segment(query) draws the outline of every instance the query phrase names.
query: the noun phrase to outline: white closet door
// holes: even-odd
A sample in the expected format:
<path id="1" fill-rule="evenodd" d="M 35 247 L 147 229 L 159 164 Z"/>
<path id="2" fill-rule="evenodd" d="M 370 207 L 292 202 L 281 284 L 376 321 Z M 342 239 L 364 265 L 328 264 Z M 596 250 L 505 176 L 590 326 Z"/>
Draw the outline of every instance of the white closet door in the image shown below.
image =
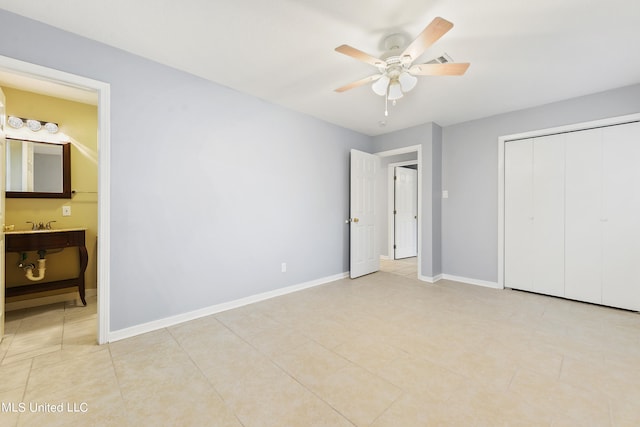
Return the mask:
<path id="1" fill-rule="evenodd" d="M 603 168 L 604 172 L 603 229 L 603 278 L 602 303 L 608 305 L 640 311 L 640 123 L 632 123 L 603 129 Z"/>
<path id="2" fill-rule="evenodd" d="M 568 298 L 601 304 L 602 260 L 602 161 L 602 129 L 594 129 L 566 134 L 565 147 L 565 208 L 566 212 L 565 223 L 565 296 Z"/>
<path id="3" fill-rule="evenodd" d="M 558 296 L 564 296 L 564 176 L 565 163 L 564 142 L 565 135 L 553 135 L 534 139 L 533 147 L 533 218 L 532 247 L 533 269 L 533 290 L 540 293 Z"/>
<path id="4" fill-rule="evenodd" d="M 525 290 L 533 291 L 532 233 L 533 201 L 533 139 L 508 142 L 505 146 L 505 203 L 504 282 L 506 287 Z"/>

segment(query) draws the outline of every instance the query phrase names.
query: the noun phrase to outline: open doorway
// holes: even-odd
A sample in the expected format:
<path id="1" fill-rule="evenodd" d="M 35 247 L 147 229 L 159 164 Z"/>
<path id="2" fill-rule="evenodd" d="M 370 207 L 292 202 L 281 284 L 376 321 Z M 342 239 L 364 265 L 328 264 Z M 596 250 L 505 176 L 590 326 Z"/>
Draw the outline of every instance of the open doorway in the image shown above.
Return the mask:
<path id="1" fill-rule="evenodd" d="M 97 110 L 97 151 L 94 156 L 94 160 L 97 166 L 97 213 L 96 230 L 97 242 L 93 243 L 96 249 L 95 262 L 97 288 L 96 295 L 96 308 L 97 316 L 92 320 L 96 323 L 97 335 L 97 343 L 102 344 L 108 342 L 109 308 L 109 214 L 108 210 L 109 202 L 109 134 L 110 120 L 109 109 L 110 89 L 108 84 L 83 77 L 32 64 L 6 57 L 0 56 L 0 82 L 4 79 L 13 79 L 11 85 L 15 87 L 19 83 L 25 91 L 41 92 L 46 88 L 62 91 L 57 97 L 63 98 L 68 89 L 72 89 L 77 93 L 93 96 L 96 100 Z M 1 285 L 4 289 L 4 274 Z M 1 310 L 5 308 L 3 300 Z M 50 95 L 56 96 L 54 91 Z"/>
<path id="2" fill-rule="evenodd" d="M 378 210 L 380 214 L 380 248 L 381 270 L 394 273 L 398 273 L 413 278 L 420 278 L 421 272 L 421 226 L 420 221 L 422 206 L 420 191 L 422 177 L 421 158 L 421 146 L 417 145 L 376 153 L 381 159 L 381 165 L 378 183 Z M 414 176 L 412 195 L 404 194 L 400 196 L 400 201 L 396 196 L 397 168 L 403 168 L 402 171 Z M 403 204 L 402 211 L 407 209 L 411 212 L 400 212 L 399 204 Z"/>

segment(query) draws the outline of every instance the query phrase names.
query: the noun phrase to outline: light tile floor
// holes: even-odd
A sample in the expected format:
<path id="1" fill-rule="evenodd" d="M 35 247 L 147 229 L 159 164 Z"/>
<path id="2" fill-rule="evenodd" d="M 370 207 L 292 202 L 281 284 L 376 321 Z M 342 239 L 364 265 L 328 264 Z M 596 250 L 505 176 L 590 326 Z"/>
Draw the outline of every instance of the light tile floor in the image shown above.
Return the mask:
<path id="1" fill-rule="evenodd" d="M 80 337 L 65 346 L 65 326 L 60 350 L 21 358 L 2 345 L 4 359 L 0 369 L 0 425 L 121 426 L 426 426 L 435 425 L 486 426 L 640 426 L 640 318 L 639 314 L 515 291 L 490 289 L 443 280 L 431 285 L 401 275 L 381 272 L 353 280 L 342 280 L 98 347 Z M 30 411 L 29 404 L 71 405 L 61 413 Z M 10 322 L 6 338 L 15 340 L 21 327 Z M 27 405 L 21 414 L 19 403 Z M 13 402 L 17 412 L 9 411 Z"/>
<path id="2" fill-rule="evenodd" d="M 380 259 L 380 271 L 400 275 L 411 278 L 417 278 L 417 257 L 409 257 L 411 258 L 397 259 L 399 260 L 389 259 Z"/>
<path id="3" fill-rule="evenodd" d="M 0 347 L 0 366 L 5 366 L 17 361 L 30 360 L 38 356 L 50 354 L 55 357 L 55 352 L 72 353 L 79 351 L 85 351 L 88 346 L 93 346 L 96 342 L 97 330 L 96 297 L 86 297 L 87 303 L 86 307 L 76 300 L 6 312 L 5 334 Z"/>

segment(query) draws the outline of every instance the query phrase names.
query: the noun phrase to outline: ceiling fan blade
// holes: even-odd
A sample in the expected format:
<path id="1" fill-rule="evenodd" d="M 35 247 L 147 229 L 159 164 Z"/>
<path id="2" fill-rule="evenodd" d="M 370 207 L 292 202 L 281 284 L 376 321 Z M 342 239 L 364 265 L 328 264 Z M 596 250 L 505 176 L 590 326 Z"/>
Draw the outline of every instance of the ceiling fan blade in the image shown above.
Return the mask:
<path id="1" fill-rule="evenodd" d="M 439 39 L 453 27 L 454 24 L 440 17 L 436 17 L 418 36 L 405 50 L 400 57 L 409 56 L 413 62 L 428 48 Z"/>
<path id="2" fill-rule="evenodd" d="M 376 74 L 351 83 L 343 86 L 339 88 L 335 89 L 335 92 L 343 92 L 351 89 L 357 87 L 361 86 L 374 81 L 382 77 L 382 74 Z"/>
<path id="3" fill-rule="evenodd" d="M 417 64 L 410 67 L 409 73 L 413 75 L 442 76 L 458 76 L 464 74 L 470 65 L 470 63 L 445 63 L 441 64 Z"/>
<path id="4" fill-rule="evenodd" d="M 378 67 L 385 66 L 386 64 L 383 60 L 379 59 L 359 50 L 348 45 L 342 45 L 334 49 L 338 52 L 372 65 Z"/>

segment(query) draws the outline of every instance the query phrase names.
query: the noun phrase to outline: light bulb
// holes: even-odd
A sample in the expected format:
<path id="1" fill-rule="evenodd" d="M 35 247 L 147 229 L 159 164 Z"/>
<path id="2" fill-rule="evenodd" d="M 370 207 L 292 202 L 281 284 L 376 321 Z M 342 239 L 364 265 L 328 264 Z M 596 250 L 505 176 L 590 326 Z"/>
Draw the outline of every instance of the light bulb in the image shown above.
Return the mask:
<path id="1" fill-rule="evenodd" d="M 399 82 L 397 81 L 393 81 L 389 86 L 388 100 L 396 100 L 402 98 L 403 96 L 402 90 Z"/>
<path id="2" fill-rule="evenodd" d="M 44 125 L 45 130 L 49 131 L 48 132 L 53 134 L 54 133 L 58 132 L 58 128 L 57 124 L 49 122 Z"/>
<path id="3" fill-rule="evenodd" d="M 42 126 L 42 125 L 39 121 L 31 119 L 27 120 L 27 126 L 30 130 L 35 132 L 40 130 Z"/>
<path id="4" fill-rule="evenodd" d="M 375 93 L 380 96 L 385 96 L 387 92 L 387 88 L 390 80 L 388 76 L 384 75 L 378 79 L 374 84 L 373 82 L 372 88 Z"/>
<path id="5" fill-rule="evenodd" d="M 24 124 L 23 120 L 20 118 L 14 116 L 10 116 L 8 119 L 8 124 L 12 127 L 17 129 L 21 128 Z"/>
<path id="6" fill-rule="evenodd" d="M 404 93 L 411 91 L 415 86 L 417 82 L 417 78 L 414 76 L 405 71 L 400 74 L 398 79 Z"/>

